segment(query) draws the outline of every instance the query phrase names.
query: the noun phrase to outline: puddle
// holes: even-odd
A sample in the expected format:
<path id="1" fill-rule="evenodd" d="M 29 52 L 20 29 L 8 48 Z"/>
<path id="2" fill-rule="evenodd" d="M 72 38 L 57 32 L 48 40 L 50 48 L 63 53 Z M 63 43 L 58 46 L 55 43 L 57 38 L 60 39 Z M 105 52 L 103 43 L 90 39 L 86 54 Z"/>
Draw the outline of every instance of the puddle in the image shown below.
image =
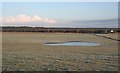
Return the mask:
<path id="1" fill-rule="evenodd" d="M 54 46 L 98 46 L 102 44 L 90 42 L 85 42 L 75 41 L 71 41 L 69 42 L 53 42 L 45 43 L 45 45 Z"/>

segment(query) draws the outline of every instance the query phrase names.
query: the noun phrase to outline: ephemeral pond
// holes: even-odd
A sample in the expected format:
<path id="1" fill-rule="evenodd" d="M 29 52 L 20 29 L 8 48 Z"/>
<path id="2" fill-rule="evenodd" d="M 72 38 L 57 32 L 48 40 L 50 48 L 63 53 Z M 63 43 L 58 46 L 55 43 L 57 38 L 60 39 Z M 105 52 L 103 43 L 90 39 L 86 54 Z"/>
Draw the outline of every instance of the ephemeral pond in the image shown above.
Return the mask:
<path id="1" fill-rule="evenodd" d="M 92 42 L 88 42 L 78 41 L 71 41 L 67 42 L 53 42 L 45 43 L 45 45 L 54 46 L 100 46 L 102 44 Z"/>

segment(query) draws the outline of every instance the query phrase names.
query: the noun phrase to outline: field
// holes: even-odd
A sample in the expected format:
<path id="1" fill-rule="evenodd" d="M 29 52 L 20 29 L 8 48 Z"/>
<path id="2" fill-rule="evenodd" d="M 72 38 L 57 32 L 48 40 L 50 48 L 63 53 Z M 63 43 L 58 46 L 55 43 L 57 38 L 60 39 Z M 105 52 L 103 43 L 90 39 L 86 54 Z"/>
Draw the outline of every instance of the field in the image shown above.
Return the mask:
<path id="1" fill-rule="evenodd" d="M 118 71 L 118 41 L 109 39 L 102 37 L 96 36 L 92 34 L 73 33 L 48 33 L 30 32 L 3 32 L 2 35 L 2 51 L 3 63 L 2 70 L 5 71 L 42 71 L 46 70 L 59 71 Z M 102 44 L 99 46 L 92 46 L 94 47 L 88 46 L 47 46 L 42 43 L 51 42 L 62 42 L 64 41 L 79 41 L 94 42 Z M 117 34 L 108 34 L 107 36 L 111 36 L 114 35 L 114 38 L 118 39 L 117 38 Z M 106 36 L 105 34 L 99 34 L 102 35 Z"/>
<path id="2" fill-rule="evenodd" d="M 120 35 L 120 33 L 111 33 L 107 34 L 96 34 L 98 35 L 110 38 L 117 40 L 120 40 L 119 36 L 117 35 Z"/>

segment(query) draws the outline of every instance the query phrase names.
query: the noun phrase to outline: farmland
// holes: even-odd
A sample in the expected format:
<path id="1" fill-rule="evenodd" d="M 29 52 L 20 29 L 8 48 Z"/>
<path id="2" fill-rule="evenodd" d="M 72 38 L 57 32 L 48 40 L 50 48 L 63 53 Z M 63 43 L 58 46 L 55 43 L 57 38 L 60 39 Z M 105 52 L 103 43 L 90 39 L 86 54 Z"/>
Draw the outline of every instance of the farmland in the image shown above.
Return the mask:
<path id="1" fill-rule="evenodd" d="M 51 71 L 49 70 L 56 71 L 118 71 L 118 41 L 109 39 L 102 37 L 96 36 L 92 34 L 80 33 L 49 33 L 31 32 L 3 32 L 2 35 L 2 49 L 3 65 L 2 70 L 5 71 L 42 71 L 46 70 Z M 50 46 L 44 45 L 44 43 L 49 42 L 63 42 L 66 41 L 79 41 L 94 42 L 102 44 L 99 46 Z M 112 33 L 114 34 L 107 34 L 109 35 L 102 34 L 98 34 L 100 35 L 109 37 L 117 39 L 117 34 Z"/>

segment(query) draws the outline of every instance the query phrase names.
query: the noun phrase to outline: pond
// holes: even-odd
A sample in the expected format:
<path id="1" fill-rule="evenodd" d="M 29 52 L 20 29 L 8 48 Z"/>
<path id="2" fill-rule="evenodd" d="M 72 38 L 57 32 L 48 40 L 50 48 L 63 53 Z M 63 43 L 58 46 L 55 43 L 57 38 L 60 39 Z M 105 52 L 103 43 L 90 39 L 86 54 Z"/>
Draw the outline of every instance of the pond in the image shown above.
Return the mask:
<path id="1" fill-rule="evenodd" d="M 45 43 L 45 45 L 54 46 L 98 46 L 102 44 L 92 42 L 88 42 L 76 41 L 70 41 L 68 42 L 53 42 Z"/>

